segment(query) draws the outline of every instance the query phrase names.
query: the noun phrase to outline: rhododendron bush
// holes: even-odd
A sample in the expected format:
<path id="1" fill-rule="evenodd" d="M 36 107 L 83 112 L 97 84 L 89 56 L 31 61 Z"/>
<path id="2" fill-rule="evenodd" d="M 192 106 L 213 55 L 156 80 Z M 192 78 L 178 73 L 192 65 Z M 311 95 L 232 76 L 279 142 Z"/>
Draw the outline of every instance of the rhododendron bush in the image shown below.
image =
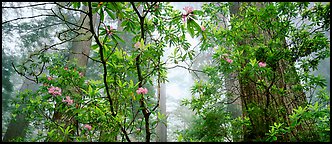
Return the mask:
<path id="1" fill-rule="evenodd" d="M 87 28 L 93 42 L 88 57 L 90 67 L 79 67 L 77 61 L 68 61 L 66 56 L 55 50 L 51 52 L 43 49 L 31 55 L 38 57 L 45 65 L 46 70 L 33 76 L 39 86 L 36 91 L 28 90 L 20 94 L 15 106 L 24 105 L 23 110 L 17 109 L 15 114 L 26 113 L 29 121 L 35 128 L 33 134 L 38 135 L 29 141 L 65 142 L 98 141 L 116 141 L 120 142 L 143 141 L 147 142 L 154 141 L 158 124 L 165 123 L 166 115 L 160 112 L 159 107 L 160 97 L 157 85 L 167 81 L 167 63 L 176 65 L 180 62 L 191 61 L 194 68 L 204 69 L 200 73 L 208 78 L 207 80 L 197 79 L 191 90 L 193 95 L 190 100 L 184 99 L 183 103 L 196 113 L 194 122 L 187 130 L 178 132 L 178 141 L 322 141 L 329 139 L 329 104 L 325 102 L 330 98 L 323 91 L 314 96 L 318 99 L 315 104 L 308 102 L 305 92 L 326 86 L 324 80 L 309 74 L 309 70 L 317 67 L 319 61 L 329 56 L 329 39 L 321 32 L 329 30 L 329 7 L 318 5 L 310 9 L 307 3 L 265 3 L 261 5 L 254 3 L 243 3 L 237 10 L 228 3 L 205 3 L 200 10 L 187 5 L 181 10 L 176 10 L 167 2 L 71 2 L 59 6 L 79 13 L 89 19 L 93 19 L 94 14 L 97 15 L 97 26 L 92 21 Z M 211 63 L 197 65 L 193 63 L 201 53 L 211 53 Z M 295 27 L 291 21 L 297 17 L 311 20 L 312 24 Z M 198 46 L 192 46 L 185 34 L 200 40 Z M 173 53 L 164 60 L 165 51 L 174 47 Z M 67 22 L 70 27 L 81 27 L 79 25 Z M 111 25 L 108 21 L 116 21 L 117 25 Z M 192 68 L 188 67 L 189 72 L 196 72 Z M 231 12 L 229 22 L 225 20 Z M 306 58 L 310 55 L 314 55 L 314 59 Z M 59 17 L 65 22 L 65 18 Z"/>
<path id="2" fill-rule="evenodd" d="M 168 3 L 154 2 L 72 2 L 65 6 L 57 4 L 60 8 L 81 12 L 81 19 L 92 19 L 94 15 L 98 15 L 98 24 L 87 23 L 89 28 L 97 27 L 97 29 L 91 29 L 78 25 L 74 25 L 59 16 L 60 20 L 78 28 L 87 29 L 92 35 L 93 43 L 90 56 L 83 55 L 96 67 L 96 73 L 86 67 L 79 67 L 76 60 L 67 61 L 66 55 L 62 55 L 57 49 L 51 53 L 45 52 L 53 47 L 43 49 L 33 56 L 41 55 L 40 63 L 35 65 L 45 64 L 46 72 L 40 72 L 34 79 L 40 85 L 37 91 L 27 91 L 20 94 L 20 100 L 16 102 L 17 107 L 24 105 L 23 111 L 27 116 L 32 125 L 42 127 L 38 132 L 38 137 L 31 140 L 34 141 L 150 141 L 156 139 L 155 130 L 158 123 L 165 123 L 166 115 L 159 112 L 159 98 L 155 93 L 155 82 L 166 82 L 166 61 L 161 60 L 164 51 L 169 45 L 177 47 L 184 52 L 181 57 L 168 60 L 173 61 L 193 59 L 194 53 L 189 49 L 190 45 L 184 37 L 189 28 L 191 33 L 197 35 L 207 28 L 198 23 L 194 15 L 195 10 L 191 7 L 185 7 L 186 17 L 191 26 L 187 28 L 182 26 L 187 25 L 182 20 L 182 11 L 176 10 Z M 151 41 L 153 32 L 157 32 L 159 36 L 157 40 Z M 120 25 L 108 24 L 110 20 L 121 21 Z M 72 28 L 66 31 L 74 31 Z"/>
<path id="3" fill-rule="evenodd" d="M 328 101 L 330 96 L 316 87 L 325 88 L 327 83 L 320 76 L 314 77 L 309 71 L 317 69 L 318 61 L 329 57 L 330 39 L 323 31 L 330 31 L 330 12 L 329 3 L 325 5 L 314 3 L 311 8 L 308 3 L 236 3 L 211 3 L 203 5 L 201 18 L 207 29 L 204 31 L 201 48 L 213 48 L 212 63 L 203 68 L 209 79 L 208 81 L 197 81 L 192 89 L 193 98 L 184 100 L 183 104 L 188 106 L 198 115 L 191 128 L 178 132 L 180 141 L 312 141 L 330 141 L 330 128 L 327 122 L 330 118 Z M 218 14 L 231 14 L 228 23 L 222 23 L 226 19 Z M 317 99 L 315 104 L 312 99 Z M 314 91 L 319 92 L 315 96 Z M 307 20 L 311 22 L 302 22 Z"/>

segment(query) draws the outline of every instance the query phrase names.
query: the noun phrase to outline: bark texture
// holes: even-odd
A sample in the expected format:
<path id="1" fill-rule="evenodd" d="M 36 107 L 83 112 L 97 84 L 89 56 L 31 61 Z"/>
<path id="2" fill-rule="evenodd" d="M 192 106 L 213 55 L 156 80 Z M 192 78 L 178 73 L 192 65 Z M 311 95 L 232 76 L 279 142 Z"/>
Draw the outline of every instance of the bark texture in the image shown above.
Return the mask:
<path id="1" fill-rule="evenodd" d="M 293 109 L 304 105 L 306 101 L 305 99 L 305 95 L 303 91 L 295 91 L 291 88 L 295 85 L 300 83 L 300 81 L 297 77 L 297 73 L 295 70 L 294 63 L 289 63 L 282 59 L 272 63 L 267 64 L 274 69 L 274 73 L 271 80 L 267 79 L 258 75 L 253 76 L 249 76 L 249 72 L 238 77 L 240 89 L 241 102 L 242 104 L 243 117 L 245 116 L 250 119 L 251 127 L 244 127 L 244 141 L 262 140 L 267 135 L 265 134 L 269 132 L 270 126 L 276 123 L 285 121 L 289 126 L 289 120 L 288 116 L 293 110 Z M 255 46 L 255 43 L 251 41 L 253 36 L 246 38 L 242 41 L 238 43 L 238 46 L 246 45 L 251 46 Z M 236 2 L 233 6 L 229 7 L 232 14 L 236 15 L 240 13 L 240 3 Z M 259 80 L 263 80 L 268 84 L 264 91 L 259 91 L 257 81 Z M 268 35 L 266 31 L 260 31 L 259 34 L 263 34 L 265 38 L 265 42 L 268 42 L 272 36 Z M 282 95 L 274 90 L 273 90 L 272 86 L 278 89 L 282 88 L 287 92 Z M 259 9 L 264 7 L 264 3 L 251 3 Z M 282 141 L 288 141 L 292 134 L 285 134 Z M 250 62 L 246 61 L 246 62 L 242 64 L 242 69 Z M 281 49 L 286 49 L 285 39 Z M 294 80 L 289 79 L 290 75 L 294 77 Z M 242 56 L 246 57 L 246 52 L 244 52 Z M 291 133 L 295 136 L 296 131 Z M 299 131 L 301 128 L 299 126 Z"/>
<path id="2" fill-rule="evenodd" d="M 88 63 L 88 57 L 90 53 L 90 51 L 92 40 L 92 36 L 91 32 L 84 29 L 80 28 L 78 32 L 83 34 L 74 39 L 72 43 L 72 47 L 70 51 L 69 58 L 69 63 L 73 63 L 77 65 L 78 67 L 82 67 L 85 69 L 80 73 L 83 73 L 83 77 L 85 75 L 86 67 Z M 78 126 L 78 121 L 73 118 L 68 119 L 64 114 L 57 111 L 55 111 L 53 117 L 54 120 L 58 122 L 65 121 L 66 125 L 67 126 L 71 125 L 75 125 L 77 131 L 72 131 L 72 135 L 76 132 L 76 135 L 79 135 Z M 78 23 L 78 25 L 82 25 L 82 27 L 89 28 L 90 28 L 90 21 L 89 17 L 85 14 L 81 13 L 80 19 Z M 93 16 L 93 21 L 95 28 L 99 25 L 96 24 L 97 20 L 97 16 L 95 13 Z M 74 88 L 68 88 L 73 94 L 77 93 Z M 88 7 L 84 6 L 83 6 L 82 10 L 87 11 L 88 11 Z M 69 141 L 73 141 L 73 139 L 66 139 Z M 75 107 L 80 107 L 77 103 Z M 54 140 L 49 140 L 52 141 Z"/>

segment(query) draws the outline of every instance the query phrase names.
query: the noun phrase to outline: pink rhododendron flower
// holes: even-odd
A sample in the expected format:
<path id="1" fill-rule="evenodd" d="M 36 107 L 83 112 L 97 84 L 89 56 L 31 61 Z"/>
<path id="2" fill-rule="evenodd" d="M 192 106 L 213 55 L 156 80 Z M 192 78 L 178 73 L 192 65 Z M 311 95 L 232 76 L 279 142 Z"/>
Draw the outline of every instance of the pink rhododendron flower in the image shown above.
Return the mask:
<path id="1" fill-rule="evenodd" d="M 259 62 L 259 66 L 261 67 L 265 67 L 266 65 L 266 63 L 264 62 Z"/>
<path id="2" fill-rule="evenodd" d="M 114 29 L 111 25 L 110 28 L 110 30 L 113 30 Z"/>
<path id="3" fill-rule="evenodd" d="M 201 30 L 204 31 L 207 29 L 203 26 L 201 26 Z"/>
<path id="4" fill-rule="evenodd" d="M 62 102 L 67 102 L 69 106 L 70 105 L 73 104 L 73 100 L 71 100 L 69 96 L 66 96 L 66 100 L 62 100 Z"/>
<path id="5" fill-rule="evenodd" d="M 47 79 L 50 81 L 51 79 L 52 81 L 52 77 L 50 75 Z"/>
<path id="6" fill-rule="evenodd" d="M 61 95 L 61 89 L 59 87 L 55 87 L 55 89 L 54 94 L 57 95 Z"/>
<path id="7" fill-rule="evenodd" d="M 53 86 L 49 88 L 48 91 L 50 94 L 53 94 L 54 90 L 54 87 Z"/>
<path id="8" fill-rule="evenodd" d="M 183 21 L 186 22 L 186 18 L 189 14 L 193 12 L 194 8 L 190 6 L 187 6 L 183 8 L 186 12 L 186 14 L 182 14 Z"/>
<path id="9" fill-rule="evenodd" d="M 228 63 L 232 63 L 234 61 L 232 59 L 226 58 L 226 60 Z"/>
<path id="10" fill-rule="evenodd" d="M 61 89 L 59 87 L 55 87 L 51 86 L 48 90 L 48 92 L 54 96 L 59 95 L 61 95 Z"/>
<path id="11" fill-rule="evenodd" d="M 149 91 L 145 88 L 138 88 L 137 92 L 136 90 L 137 94 L 147 94 L 148 92 Z"/>
<path id="12" fill-rule="evenodd" d="M 84 127 L 84 128 L 88 128 L 86 129 L 90 130 L 93 128 L 88 124 L 85 124 Z"/>
<path id="13" fill-rule="evenodd" d="M 139 43 L 138 41 L 134 46 L 134 47 L 139 48 L 141 45 L 140 41 Z"/>
<path id="14" fill-rule="evenodd" d="M 194 8 L 190 6 L 187 6 L 183 8 L 186 12 L 188 14 L 192 12 L 193 12 Z"/>

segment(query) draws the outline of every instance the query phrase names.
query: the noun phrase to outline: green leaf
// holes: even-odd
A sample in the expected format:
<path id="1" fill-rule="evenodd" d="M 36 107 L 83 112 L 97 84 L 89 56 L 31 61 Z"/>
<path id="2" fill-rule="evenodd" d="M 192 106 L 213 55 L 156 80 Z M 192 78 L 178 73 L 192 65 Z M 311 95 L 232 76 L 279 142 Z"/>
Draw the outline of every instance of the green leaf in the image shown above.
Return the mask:
<path id="1" fill-rule="evenodd" d="M 46 134 L 51 137 L 52 135 L 53 137 L 53 134 L 55 130 L 56 129 L 54 129 L 50 131 Z"/>
<path id="2" fill-rule="evenodd" d="M 192 12 L 196 15 L 203 15 L 205 13 L 201 10 L 195 10 Z"/>
<path id="3" fill-rule="evenodd" d="M 100 108 L 96 106 L 95 109 L 96 107 L 96 112 L 100 115 L 104 114 L 103 113 L 103 112 Z"/>
<path id="4" fill-rule="evenodd" d="M 100 9 L 99 13 L 101 22 L 105 21 L 104 20 L 104 13 L 103 8 L 100 8 Z"/>
<path id="5" fill-rule="evenodd" d="M 178 142 L 182 142 L 183 138 L 182 134 L 179 134 L 178 139 L 177 137 Z"/>
<path id="6" fill-rule="evenodd" d="M 117 80 L 119 81 L 117 82 L 120 88 L 123 87 L 122 82 L 121 80 Z"/>
<path id="7" fill-rule="evenodd" d="M 88 88 L 88 92 L 91 97 L 93 95 L 93 91 L 91 85 L 89 85 Z"/>
<path id="8" fill-rule="evenodd" d="M 110 11 L 107 9 L 105 9 L 105 10 L 110 17 L 114 20 L 115 19 L 115 15 Z"/>
<path id="9" fill-rule="evenodd" d="M 114 34 L 111 36 L 115 38 L 114 39 L 118 42 L 121 41 L 119 42 L 125 43 L 125 41 L 118 36 L 119 35 Z"/>
<path id="10" fill-rule="evenodd" d="M 44 101 L 47 100 L 52 97 L 52 96 L 48 94 L 42 97 L 43 102 Z"/>
<path id="11" fill-rule="evenodd" d="M 192 25 L 197 31 L 201 31 L 201 28 L 199 24 L 196 24 L 198 23 L 194 20 L 192 21 Z"/>
<path id="12" fill-rule="evenodd" d="M 140 46 L 140 47 L 144 52 L 145 48 L 144 39 L 142 37 L 140 40 L 141 45 Z"/>
<path id="13" fill-rule="evenodd" d="M 250 59 L 250 64 L 253 66 L 255 66 L 257 61 L 255 57 L 254 59 Z"/>
<path id="14" fill-rule="evenodd" d="M 273 136 L 273 141 L 276 141 L 277 139 L 277 137 L 275 136 Z"/>
<path id="15" fill-rule="evenodd" d="M 192 26 L 192 21 L 194 21 L 189 19 L 187 24 L 187 28 L 188 32 L 193 39 L 194 37 L 194 30 Z"/>
<path id="16" fill-rule="evenodd" d="M 65 134 L 68 135 L 71 130 L 72 132 L 72 129 L 69 129 L 72 127 L 68 126 L 67 127 L 65 130 Z"/>
<path id="17" fill-rule="evenodd" d="M 99 48 L 98 44 L 95 44 L 90 47 L 94 50 L 98 48 Z"/>
<path id="18" fill-rule="evenodd" d="M 194 52 L 193 50 L 192 50 L 188 52 L 188 57 L 189 55 L 190 60 L 193 60 Z"/>
<path id="19" fill-rule="evenodd" d="M 73 8 L 78 9 L 80 8 L 81 4 L 81 2 L 73 2 Z"/>
<path id="20" fill-rule="evenodd" d="M 60 132 L 64 133 L 64 128 L 63 130 L 62 126 L 58 126 L 58 128 L 62 131 Z"/>
<path id="21" fill-rule="evenodd" d="M 187 53 L 185 54 L 184 54 L 183 58 L 182 56 L 182 61 L 184 61 L 186 59 Z"/>

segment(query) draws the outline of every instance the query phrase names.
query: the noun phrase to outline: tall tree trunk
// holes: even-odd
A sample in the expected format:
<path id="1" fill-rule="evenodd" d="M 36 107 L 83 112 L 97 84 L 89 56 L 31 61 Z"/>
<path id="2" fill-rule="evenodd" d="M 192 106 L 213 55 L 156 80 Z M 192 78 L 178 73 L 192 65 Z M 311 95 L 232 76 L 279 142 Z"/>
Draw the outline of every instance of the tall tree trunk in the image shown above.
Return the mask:
<path id="1" fill-rule="evenodd" d="M 238 117 L 242 115 L 242 106 L 239 87 L 239 81 L 237 77 L 238 75 L 238 73 L 234 72 L 226 76 L 225 77 L 225 81 L 227 94 L 226 95 L 227 102 L 229 103 L 227 106 L 227 110 L 230 112 L 233 119 Z M 231 15 L 236 15 L 238 12 L 240 4 L 239 2 L 233 2 L 231 6 L 229 7 L 229 11 Z M 233 141 L 240 141 L 243 139 L 237 134 L 233 134 Z M 229 27 L 226 24 L 225 23 L 225 28 Z M 229 48 L 230 50 L 232 49 L 230 48 Z"/>
<path id="2" fill-rule="evenodd" d="M 84 76 L 85 74 L 86 68 L 88 61 L 88 57 L 90 53 L 90 50 L 92 42 L 92 38 L 91 33 L 86 30 L 81 28 L 78 32 L 80 33 L 84 33 L 84 35 L 81 35 L 75 38 L 72 43 L 72 47 L 70 51 L 69 58 L 69 63 L 75 63 L 78 67 L 82 67 L 85 69 L 81 72 Z M 90 21 L 89 17 L 85 14 L 81 13 L 80 19 L 78 23 L 80 26 L 83 21 L 82 27 L 89 28 L 90 28 Z M 53 117 L 54 121 L 59 121 L 63 118 L 64 114 L 57 111 L 55 111 Z M 70 122 L 66 120 L 66 126 L 72 125 L 76 125 L 77 136 L 79 132 L 78 129 L 79 129 L 78 125 L 78 121 L 74 119 L 73 118 Z M 93 23 L 96 29 L 97 25 L 98 26 L 96 18 L 97 18 L 97 14 L 93 14 Z M 87 6 L 83 6 L 82 10 L 87 11 L 88 11 L 88 7 Z M 70 90 L 74 93 L 76 93 L 74 89 Z M 76 107 L 79 107 L 78 103 L 77 105 L 76 103 Z M 76 133 L 72 130 L 72 134 Z M 72 142 L 72 138 L 71 140 L 67 139 Z"/>
<path id="3" fill-rule="evenodd" d="M 262 140 L 262 139 L 269 130 L 271 125 L 275 122 L 281 122 L 277 119 L 283 118 L 289 125 L 289 120 L 288 115 L 291 114 L 292 110 L 297 107 L 302 105 L 306 102 L 304 93 L 300 91 L 301 92 L 295 92 L 291 90 L 292 86 L 300 83 L 301 82 L 297 79 L 293 81 L 285 81 L 285 74 L 292 74 L 297 78 L 297 73 L 295 70 L 294 63 L 288 63 L 282 59 L 270 66 L 275 70 L 275 72 L 272 80 L 268 81 L 267 79 L 263 78 L 270 85 L 265 92 L 259 92 L 255 82 L 260 79 L 258 76 L 252 77 L 248 77 L 249 74 L 245 74 L 239 77 L 239 83 L 240 85 L 243 116 L 249 117 L 251 123 L 251 127 L 244 127 L 244 141 Z M 290 92 L 285 96 L 275 93 L 271 91 L 272 84 L 278 88 L 282 88 L 285 90 L 290 90 Z M 230 7 L 230 9 L 234 14 L 239 13 L 239 9 L 240 5 L 236 4 Z M 238 43 L 238 45 L 249 45 L 250 39 L 248 38 Z M 265 3 L 255 3 L 255 5 L 258 9 L 264 7 Z M 259 32 L 262 33 L 268 41 L 269 37 L 265 31 Z M 288 140 L 291 134 L 287 135 L 284 135 L 284 140 Z M 255 108 L 255 112 L 251 113 L 247 111 L 252 108 Z M 283 48 L 287 48 L 284 40 Z M 247 61 L 245 64 L 242 64 L 242 68 L 248 63 Z M 284 109 L 286 111 L 281 111 L 280 109 Z M 244 58 L 246 54 L 244 51 Z"/>

